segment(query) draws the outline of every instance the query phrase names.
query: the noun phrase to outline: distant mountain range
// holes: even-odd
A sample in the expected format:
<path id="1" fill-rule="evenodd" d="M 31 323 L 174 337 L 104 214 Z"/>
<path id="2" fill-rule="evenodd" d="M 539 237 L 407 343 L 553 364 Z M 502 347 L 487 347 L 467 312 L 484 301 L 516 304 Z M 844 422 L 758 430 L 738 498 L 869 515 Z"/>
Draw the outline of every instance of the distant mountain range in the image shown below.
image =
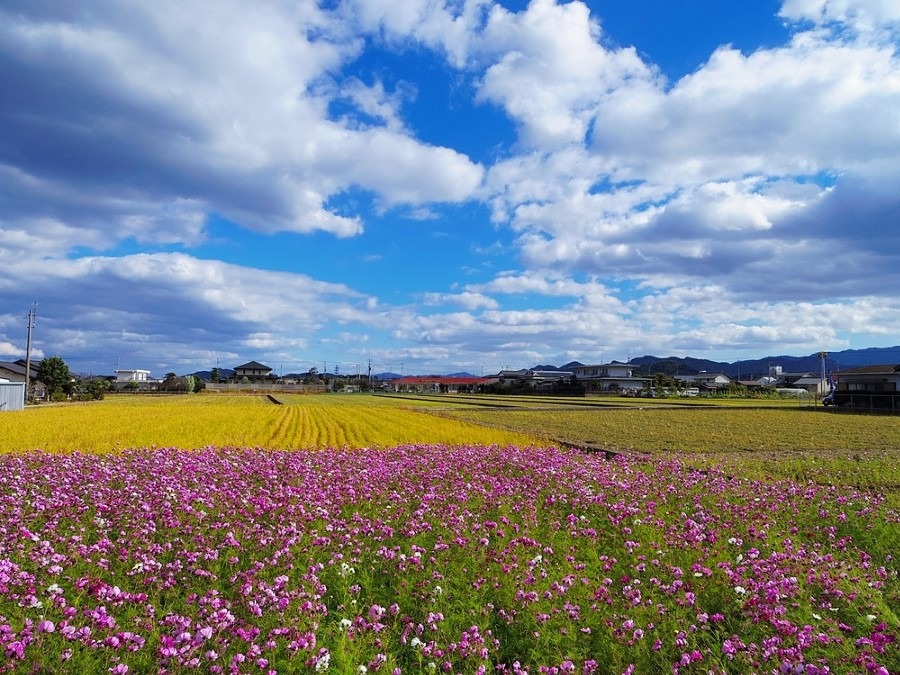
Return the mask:
<path id="1" fill-rule="evenodd" d="M 702 371 L 713 372 L 723 372 L 733 378 L 742 379 L 754 379 L 768 374 L 770 367 L 780 366 L 785 373 L 808 372 L 819 373 L 821 369 L 821 362 L 817 352 L 806 356 L 792 356 L 784 355 L 736 361 L 732 363 L 715 361 L 690 357 L 660 357 L 647 355 L 630 359 L 630 364 L 641 366 L 641 371 L 652 373 L 662 372 L 670 375 L 687 374 L 695 374 Z M 872 365 L 900 364 L 900 346 L 829 352 L 826 358 L 826 371 L 833 372 L 854 367 Z M 560 367 L 548 365 L 535 366 L 535 370 L 556 370 L 571 371 L 582 363 L 575 361 Z"/>
<path id="2" fill-rule="evenodd" d="M 558 367 L 551 365 L 536 365 L 532 370 L 541 371 L 545 370 L 550 371 L 556 370 L 559 371 L 574 372 L 574 369 L 581 366 L 586 365 L 578 361 L 573 361 Z"/>

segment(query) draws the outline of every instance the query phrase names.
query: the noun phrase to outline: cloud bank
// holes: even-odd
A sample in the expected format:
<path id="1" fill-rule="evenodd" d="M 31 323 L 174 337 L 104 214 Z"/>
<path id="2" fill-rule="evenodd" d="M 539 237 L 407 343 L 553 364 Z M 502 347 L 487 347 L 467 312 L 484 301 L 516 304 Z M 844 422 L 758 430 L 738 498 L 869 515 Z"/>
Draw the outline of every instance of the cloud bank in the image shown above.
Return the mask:
<path id="1" fill-rule="evenodd" d="M 322 6 L 313 2 L 205 3 L 169 0 L 117 3 L 89 0 L 78 5 L 14 0 L 0 7 L 0 143 L 0 345 L 11 357 L 24 350 L 24 312 L 36 300 L 41 318 L 39 350 L 68 356 L 77 370 L 135 367 L 183 371 L 210 366 L 216 360 L 394 362 L 430 370 L 669 353 L 727 358 L 894 344 L 900 331 L 899 198 L 900 166 L 900 8 L 878 0 L 784 0 L 778 17 L 791 28 L 788 42 L 745 52 L 724 43 L 689 75 L 671 80 L 660 63 L 604 32 L 602 5 L 534 0 L 518 12 L 485 0 L 456 2 L 351 0 Z M 383 260 L 409 226 L 454 232 L 477 270 L 485 258 L 443 208 L 484 208 L 478 237 L 498 235 L 505 243 L 504 267 L 472 281 L 462 269 L 450 286 L 433 285 L 426 275 L 403 274 L 403 262 L 353 284 L 315 278 L 303 263 L 364 241 L 367 261 Z M 433 141 L 424 121 L 451 131 L 458 109 L 422 110 L 425 64 L 455 84 L 454 101 L 485 126 L 471 128 L 490 160 L 474 160 L 461 146 Z M 220 260 L 215 222 L 232 223 L 240 259 Z M 286 241 L 301 251 L 292 270 L 269 265 L 265 250 Z M 425 256 L 437 267 L 452 257 L 437 244 Z M 510 134 L 491 136 L 499 115 Z"/>

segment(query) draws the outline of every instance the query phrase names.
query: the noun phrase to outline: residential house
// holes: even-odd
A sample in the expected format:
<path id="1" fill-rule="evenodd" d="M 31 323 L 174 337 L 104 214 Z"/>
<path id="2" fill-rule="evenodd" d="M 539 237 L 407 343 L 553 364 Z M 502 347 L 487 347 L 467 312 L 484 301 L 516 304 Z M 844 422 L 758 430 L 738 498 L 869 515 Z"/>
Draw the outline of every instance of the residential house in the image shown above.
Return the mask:
<path id="1" fill-rule="evenodd" d="M 551 390 L 567 383 L 573 378 L 573 372 L 568 371 L 550 370 L 532 370 L 527 371 L 524 379 L 536 390 Z"/>
<path id="2" fill-rule="evenodd" d="M 0 362 L 0 377 L 13 383 L 25 383 L 26 364 L 24 359 L 20 359 L 14 362 Z M 38 369 L 40 365 L 40 361 L 35 361 L 30 364 L 29 375 L 31 390 L 28 396 L 33 396 L 37 399 L 42 399 L 47 395 L 43 384 L 37 377 Z"/>
<path id="3" fill-rule="evenodd" d="M 884 409 L 900 411 L 900 365 L 874 365 L 847 369 L 831 374 L 835 384 L 835 391 L 823 400 L 826 404 L 859 408 Z"/>
<path id="4" fill-rule="evenodd" d="M 574 374 L 579 383 L 584 384 L 588 390 L 614 392 L 636 392 L 648 387 L 652 379 L 633 376 L 634 365 L 614 361 L 606 364 L 584 365 L 575 368 Z"/>
<path id="5" fill-rule="evenodd" d="M 110 379 L 114 389 L 122 391 L 144 392 L 156 390 L 160 383 L 160 379 L 150 378 L 150 370 L 134 369 L 118 369 L 114 371 L 116 376 Z"/>
<path id="6" fill-rule="evenodd" d="M 722 390 L 728 387 L 732 383 L 732 379 L 725 372 L 714 372 L 702 371 L 699 373 L 691 375 L 678 374 L 677 379 L 687 383 L 692 384 L 702 390 L 711 391 Z"/>
<path id="7" fill-rule="evenodd" d="M 500 383 L 522 381 L 526 376 L 529 370 L 525 369 L 513 370 L 505 369 L 500 371 L 495 377 Z"/>
<path id="8" fill-rule="evenodd" d="M 246 377 L 250 380 L 255 380 L 266 379 L 272 376 L 272 368 L 255 361 L 252 361 L 234 368 L 235 373 L 233 378 L 240 380 Z"/>
<path id="9" fill-rule="evenodd" d="M 116 383 L 139 382 L 148 382 L 149 380 L 150 370 L 145 370 L 136 369 L 134 370 L 115 370 L 116 378 Z"/>
<path id="10" fill-rule="evenodd" d="M 24 382 L 25 376 L 25 367 L 15 362 L 0 362 L 0 377 L 11 382 Z M 32 374 L 35 369 L 33 365 L 32 367 Z"/>

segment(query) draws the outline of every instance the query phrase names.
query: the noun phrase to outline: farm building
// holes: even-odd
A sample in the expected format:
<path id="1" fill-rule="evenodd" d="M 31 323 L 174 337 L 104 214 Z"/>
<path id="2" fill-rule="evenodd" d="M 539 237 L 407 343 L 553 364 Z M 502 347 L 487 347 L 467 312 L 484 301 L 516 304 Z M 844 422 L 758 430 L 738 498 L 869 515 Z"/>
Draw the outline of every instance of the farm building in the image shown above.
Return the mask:
<path id="1" fill-rule="evenodd" d="M 25 388 L 24 382 L 11 382 L 7 380 L 0 380 L 0 412 L 21 410 L 24 408 Z"/>

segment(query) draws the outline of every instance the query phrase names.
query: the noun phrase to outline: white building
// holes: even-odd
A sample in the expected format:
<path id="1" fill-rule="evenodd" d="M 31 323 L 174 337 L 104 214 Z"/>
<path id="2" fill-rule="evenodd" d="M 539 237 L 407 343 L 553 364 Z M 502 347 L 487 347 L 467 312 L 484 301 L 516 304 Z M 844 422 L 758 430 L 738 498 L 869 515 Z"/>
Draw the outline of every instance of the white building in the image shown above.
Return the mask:
<path id="1" fill-rule="evenodd" d="M 633 365 L 613 361 L 612 363 L 577 366 L 574 370 L 575 377 L 578 381 L 585 384 L 587 388 L 594 390 L 609 391 L 640 391 L 650 384 L 650 378 L 642 378 L 633 376 Z"/>
<path id="2" fill-rule="evenodd" d="M 139 382 L 145 382 L 149 381 L 150 370 L 143 370 L 138 369 L 134 370 L 116 370 L 116 383 Z"/>

